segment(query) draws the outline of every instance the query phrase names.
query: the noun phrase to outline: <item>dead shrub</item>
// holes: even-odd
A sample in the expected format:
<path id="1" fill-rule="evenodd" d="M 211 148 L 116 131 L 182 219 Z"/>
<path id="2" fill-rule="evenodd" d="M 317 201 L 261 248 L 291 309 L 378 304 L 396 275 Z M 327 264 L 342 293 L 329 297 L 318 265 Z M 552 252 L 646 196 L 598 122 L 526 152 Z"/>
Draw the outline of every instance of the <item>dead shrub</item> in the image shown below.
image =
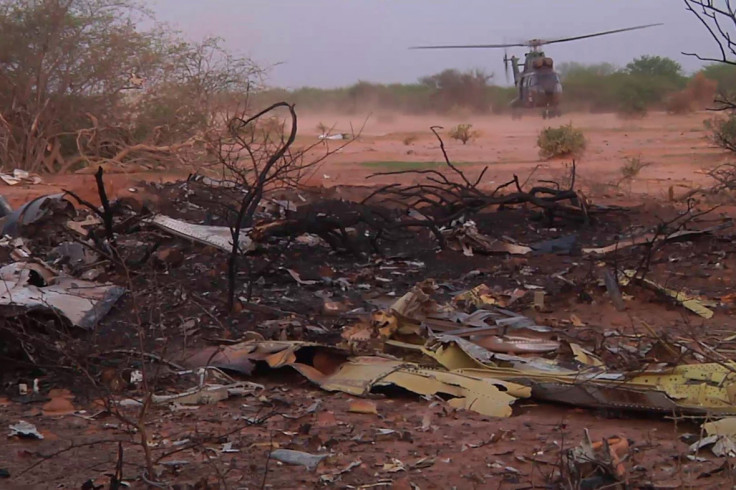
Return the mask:
<path id="1" fill-rule="evenodd" d="M 643 169 L 651 164 L 648 162 L 643 162 L 640 157 L 626 157 L 626 162 L 620 169 L 622 177 L 622 181 L 631 180 L 638 176 L 642 169 Z"/>
<path id="2" fill-rule="evenodd" d="M 577 158 L 583 154 L 587 144 L 583 131 L 573 127 L 571 123 L 557 128 L 548 127 L 542 130 L 539 135 L 537 141 L 540 157 L 546 159 L 561 157 L 570 157 Z"/>
<path id="3" fill-rule="evenodd" d="M 418 138 L 418 136 L 416 135 L 407 135 L 407 136 L 403 138 L 403 144 L 407 146 L 409 146 L 415 142 Z"/>

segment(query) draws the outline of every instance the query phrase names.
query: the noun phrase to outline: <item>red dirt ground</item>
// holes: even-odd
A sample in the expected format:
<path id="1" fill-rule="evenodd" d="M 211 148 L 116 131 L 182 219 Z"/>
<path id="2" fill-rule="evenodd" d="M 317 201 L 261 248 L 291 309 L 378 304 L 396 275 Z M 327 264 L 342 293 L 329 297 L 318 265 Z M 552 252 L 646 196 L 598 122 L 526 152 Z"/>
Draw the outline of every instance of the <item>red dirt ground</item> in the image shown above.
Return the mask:
<path id="1" fill-rule="evenodd" d="M 492 420 L 471 412 L 449 411 L 440 404 L 412 397 L 377 398 L 378 416 L 349 413 L 350 396 L 323 392 L 296 375 L 284 372 L 253 380 L 267 386 L 261 396 L 230 400 L 191 410 L 156 409 L 148 425 L 153 445 L 175 449 L 176 441 L 220 434 L 218 438 L 164 459 L 185 461 L 178 465 L 160 466 L 159 479 L 193 484 L 207 475 L 213 483 L 219 473 L 231 488 L 392 488 L 396 489 L 505 488 L 547 488 L 555 478 L 560 449 L 578 445 L 587 427 L 595 439 L 617 435 L 633 440 L 627 467 L 633 488 L 720 488 L 733 483 L 728 462 L 701 452 L 704 462 L 691 461 L 680 435 L 700 432 L 699 425 L 658 416 L 609 414 L 591 410 L 519 401 L 514 407 L 514 417 Z M 654 114 L 639 120 L 623 120 L 611 114 L 569 114 L 551 123 L 532 116 L 516 122 L 509 117 L 411 117 L 384 113 L 368 118 L 360 138 L 325 163 L 310 181 L 314 186 L 370 185 L 395 181 L 396 177 L 367 178 L 371 173 L 404 167 L 393 162 L 438 162 L 443 159 L 429 126 L 470 122 L 482 135 L 466 145 L 446 139 L 449 156 L 471 174 L 489 165 L 486 186 L 493 187 L 517 174 L 523 180 L 538 167 L 533 178 L 560 178 L 566 171 L 566 161 L 539 161 L 535 142 L 540 128 L 571 122 L 585 131 L 589 149 L 577 165 L 580 187 L 597 202 L 637 203 L 643 200 L 665 200 L 671 185 L 677 194 L 709 182 L 703 171 L 731 157 L 708 142 L 703 122 L 711 113 L 682 116 Z M 42 441 L 9 438 L 0 451 L 0 469 L 8 469 L 14 478 L 0 481 L 0 488 L 80 488 L 88 478 L 105 485 L 115 465 L 117 454 L 114 444 L 79 447 L 42 461 L 38 459 L 74 444 L 125 435 L 113 417 L 85 418 L 98 410 L 90 402 L 71 398 L 75 408 L 87 412 L 61 416 L 42 414 L 42 403 L 23 404 L 0 397 L 0 428 L 21 419 L 34 423 L 46 438 Z M 651 304 L 644 298 L 633 298 L 628 312 L 620 313 L 608 304 L 560 304 L 542 320 L 568 322 L 572 312 L 585 323 L 623 327 L 635 319 L 665 330 L 673 323 L 688 324 L 695 328 L 733 328 L 730 314 L 720 313 L 709 322 L 686 316 L 679 308 Z M 44 176 L 44 185 L 1 187 L 0 192 L 14 207 L 36 196 L 69 189 L 96 203 L 94 176 L 87 174 Z M 109 168 L 105 181 L 112 196 L 134 195 L 156 200 L 139 182 L 165 182 L 185 178 L 188 172 L 128 173 Z M 364 124 L 364 118 L 321 114 L 301 116 L 299 145 L 315 141 L 319 122 L 345 133 Z M 266 455 L 273 446 L 330 455 L 314 472 L 268 460 Z M 637 157 L 649 164 L 630 184 L 618 184 L 626 157 Z M 134 479 L 143 455 L 137 447 L 125 446 L 126 475 Z M 492 275 L 516 260 L 477 258 L 477 266 Z M 714 265 L 711 275 L 701 279 L 700 287 L 732 288 L 732 281 L 719 277 Z M 273 416 L 258 426 L 249 426 L 243 419 L 273 412 Z M 222 453 L 222 444 L 230 442 L 240 452 Z M 725 270 L 736 267 L 731 246 Z M 383 427 L 397 432 L 378 437 L 376 430 Z M 699 249 L 682 246 L 683 254 L 697 255 Z M 316 400 L 322 400 L 314 414 L 306 411 Z M 133 488 L 147 488 L 141 480 L 132 482 Z M 395 460 L 402 462 L 405 469 L 396 471 Z M 426 467 L 411 467 L 425 458 Z M 319 482 L 325 474 L 334 482 Z M 355 467 L 337 475 L 355 461 Z M 417 137 L 405 145 L 406 136 Z M 457 269 L 457 277 L 468 271 Z"/>

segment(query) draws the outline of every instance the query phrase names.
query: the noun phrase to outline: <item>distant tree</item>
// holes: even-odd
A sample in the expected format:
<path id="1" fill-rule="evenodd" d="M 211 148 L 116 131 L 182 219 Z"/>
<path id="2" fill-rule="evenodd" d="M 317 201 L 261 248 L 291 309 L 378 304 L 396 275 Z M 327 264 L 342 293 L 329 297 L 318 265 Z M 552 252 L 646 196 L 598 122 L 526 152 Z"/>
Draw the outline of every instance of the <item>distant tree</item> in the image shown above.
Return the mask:
<path id="1" fill-rule="evenodd" d="M 626 72 L 634 76 L 657 77 L 675 82 L 679 84 L 684 83 L 685 79 L 683 75 L 681 65 L 677 62 L 669 58 L 657 56 L 645 56 L 647 55 L 635 59 L 624 67 Z"/>
<path id="2" fill-rule="evenodd" d="M 694 15 L 712 37 L 718 47 L 719 57 L 712 57 L 702 56 L 696 53 L 683 53 L 705 61 L 716 62 L 715 66 L 707 67 L 705 71 L 723 78 L 719 82 L 720 93 L 716 96 L 715 101 L 717 108 L 728 113 L 726 118 L 715 118 L 705 124 L 711 128 L 711 135 L 715 143 L 725 149 L 736 152 L 736 95 L 730 85 L 731 69 L 736 68 L 736 41 L 734 41 L 733 29 L 736 24 L 736 13 L 728 0 L 724 6 L 722 1 L 706 0 L 684 0 L 686 9 Z"/>
<path id="3" fill-rule="evenodd" d="M 557 70 L 562 78 L 565 80 L 571 78 L 587 78 L 608 76 L 618 71 L 618 68 L 614 65 L 610 63 L 584 64 L 576 62 L 565 62 L 559 64 Z"/>
<path id="4" fill-rule="evenodd" d="M 490 81 L 494 77 L 478 69 L 463 72 L 453 69 L 447 69 L 437 74 L 421 78 L 420 83 L 432 89 L 437 104 L 444 110 L 450 109 L 454 106 L 468 108 L 480 112 L 489 110 L 491 105 Z"/>
<path id="5" fill-rule="evenodd" d="M 595 112 L 615 110 L 617 106 L 616 87 L 621 84 L 619 80 L 621 73 L 613 64 L 605 63 L 587 65 L 573 62 L 560 64 L 558 68 L 562 78 L 564 86 L 566 104 L 580 110 L 591 110 Z"/>
<path id="6" fill-rule="evenodd" d="M 736 92 L 736 66 L 723 63 L 714 63 L 705 67 L 701 72 L 706 78 L 713 80 L 717 83 L 718 92 L 725 94 Z"/>

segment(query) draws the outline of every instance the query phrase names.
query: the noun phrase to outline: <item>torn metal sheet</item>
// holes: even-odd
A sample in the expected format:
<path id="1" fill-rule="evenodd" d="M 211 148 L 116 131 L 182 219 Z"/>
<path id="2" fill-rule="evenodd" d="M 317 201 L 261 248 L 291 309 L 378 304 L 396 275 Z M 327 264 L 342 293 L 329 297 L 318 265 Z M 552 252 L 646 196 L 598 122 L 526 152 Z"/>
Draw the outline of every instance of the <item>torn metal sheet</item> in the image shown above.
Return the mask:
<path id="1" fill-rule="evenodd" d="M 420 320 L 430 314 L 439 311 L 440 307 L 431 297 L 437 287 L 434 281 L 430 279 L 416 284 L 412 289 L 393 303 L 389 309 L 391 313 L 397 314 L 404 318 Z"/>
<path id="2" fill-rule="evenodd" d="M 538 357 L 525 357 L 508 354 L 493 352 L 473 342 L 457 337 L 446 335 L 442 335 L 428 341 L 425 346 L 419 346 L 420 351 L 434 359 L 449 370 L 500 367 L 506 367 L 518 370 L 520 372 L 530 372 L 534 374 L 558 376 L 580 376 L 584 370 L 588 376 L 605 371 L 598 363 L 589 365 L 585 365 L 577 359 L 571 360 L 568 367 L 557 360 Z"/>
<path id="3" fill-rule="evenodd" d="M 171 234 L 196 241 L 197 242 L 213 246 L 226 252 L 232 252 L 232 234 L 230 228 L 226 227 L 200 225 L 189 223 L 163 215 L 156 215 L 151 218 L 147 219 L 146 222 L 154 225 Z M 249 252 L 255 250 L 255 244 L 246 231 L 241 230 L 240 234 L 239 245 L 242 252 Z"/>
<path id="4" fill-rule="evenodd" d="M 470 336 L 468 340 L 492 352 L 513 354 L 520 353 L 545 353 L 557 351 L 560 347 L 560 343 L 553 340 L 536 339 L 532 338 L 509 336 Z"/>
<path id="5" fill-rule="evenodd" d="M 101 284 L 63 276 L 54 276 L 53 272 L 37 264 L 16 262 L 0 268 L 0 315 L 13 317 L 33 311 L 45 311 L 59 316 L 75 326 L 86 329 L 92 329 L 110 310 L 114 304 L 125 292 L 124 288 L 109 284 Z"/>
<path id="6" fill-rule="evenodd" d="M 102 220 L 98 216 L 94 214 L 89 214 L 84 220 L 80 221 L 69 220 L 66 224 L 67 228 L 83 236 L 88 236 L 89 231 L 86 227 L 94 226 L 102 224 Z"/>
<path id="7" fill-rule="evenodd" d="M 309 471 L 314 471 L 323 460 L 329 456 L 328 454 L 312 454 L 304 452 L 286 449 L 277 449 L 272 451 L 270 457 L 280 462 L 292 465 L 303 466 Z"/>
<path id="8" fill-rule="evenodd" d="M 226 399 L 232 396 L 240 396 L 251 395 L 264 388 L 263 386 L 252 383 L 244 382 L 240 382 L 228 385 L 212 384 L 208 384 L 189 390 L 185 392 L 171 395 L 152 395 L 152 403 L 157 404 L 203 405 L 213 404 Z"/>
<path id="9" fill-rule="evenodd" d="M 670 241 L 687 238 L 691 238 L 714 232 L 732 226 L 729 222 L 728 224 L 720 225 L 700 230 L 680 230 L 669 235 L 663 236 L 652 233 L 631 237 L 624 238 L 613 244 L 604 247 L 584 248 L 583 253 L 587 254 L 604 255 L 616 251 L 643 244 L 649 243 L 658 238 L 664 241 Z"/>
<path id="10" fill-rule="evenodd" d="M 703 300 L 697 298 L 686 294 L 682 292 L 673 290 L 665 287 L 649 279 L 645 278 L 641 283 L 653 290 L 671 298 L 676 302 L 692 312 L 708 320 L 713 317 L 714 312 L 705 306 Z M 636 271 L 630 270 L 625 270 L 621 282 L 622 285 L 628 284 L 636 275 Z"/>
<path id="11" fill-rule="evenodd" d="M 690 452 L 696 453 L 701 449 L 708 447 L 710 447 L 713 454 L 718 457 L 727 457 L 731 458 L 736 457 L 736 444 L 730 436 L 720 435 L 709 435 L 690 445 Z"/>
<path id="12" fill-rule="evenodd" d="M 481 284 L 469 290 L 460 293 L 454 296 L 452 302 L 460 307 L 471 305 L 480 308 L 484 308 L 489 305 L 504 308 L 512 304 L 525 296 L 527 292 L 526 290 L 517 288 L 512 291 L 501 291 L 495 290 L 485 284 Z"/>
<path id="13" fill-rule="evenodd" d="M 519 397 L 529 396 L 531 392 L 527 387 L 490 378 L 423 368 L 416 364 L 378 357 L 364 357 L 348 358 L 347 352 L 313 343 L 284 341 L 280 342 L 246 342 L 213 350 L 206 350 L 189 357 L 186 362 L 189 367 L 205 364 L 227 370 L 239 370 L 248 374 L 252 372 L 257 362 L 266 363 L 270 368 L 291 367 L 326 391 L 340 391 L 356 396 L 366 396 L 376 390 L 391 386 L 398 387 L 420 395 L 442 395 L 450 398 L 448 404 L 454 407 L 471 410 L 490 416 L 506 417 L 511 415 L 511 405 Z"/>
<path id="14" fill-rule="evenodd" d="M 335 373 L 327 375 L 317 372 L 311 367 L 294 363 L 294 368 L 327 391 L 339 391 L 358 396 L 366 396 L 373 390 L 383 387 L 395 386 L 420 395 L 442 395 L 451 397 L 448 401 L 449 406 L 475 411 L 484 415 L 498 417 L 509 417 L 512 413 L 511 406 L 518 397 L 530 395 L 529 389 L 523 386 L 496 380 L 472 377 L 468 375 L 443 371 L 426 369 L 414 364 L 374 357 L 357 357 L 341 365 Z"/>
<path id="15" fill-rule="evenodd" d="M 583 440 L 580 445 L 574 448 L 565 450 L 562 454 L 562 468 L 564 481 L 568 482 L 571 488 L 628 488 L 627 471 L 624 463 L 628 458 L 630 449 L 628 440 L 622 437 L 612 437 L 604 440 L 592 442 L 589 431 L 585 428 Z"/>
<path id="16" fill-rule="evenodd" d="M 590 358 L 591 354 L 572 343 L 571 347 L 578 367 L 569 368 L 557 361 L 541 358 L 529 358 L 492 353 L 473 343 L 455 338 L 439 338 L 425 346 L 418 346 L 419 350 L 436 360 L 447 369 L 471 375 L 493 377 L 532 387 L 533 398 L 593 408 L 606 408 L 699 414 L 736 414 L 736 363 L 723 364 L 711 363 L 677 366 L 664 372 L 645 372 L 632 375 L 607 371 L 597 358 Z M 395 341 L 389 341 L 392 345 L 403 346 Z"/>
<path id="17" fill-rule="evenodd" d="M 712 435 L 727 436 L 736 438 L 736 417 L 729 417 L 720 420 L 706 423 L 702 426 L 708 435 Z"/>
<path id="18" fill-rule="evenodd" d="M 35 185 L 44 182 L 40 176 L 21 169 L 14 169 L 12 174 L 0 173 L 0 180 L 11 186 L 20 184 Z"/>
<path id="19" fill-rule="evenodd" d="M 9 426 L 10 431 L 7 437 L 12 437 L 16 436 L 24 438 L 28 438 L 37 439 L 41 440 L 44 439 L 43 435 L 37 430 L 36 426 L 32 424 L 22 420 L 17 423 Z"/>
<path id="20" fill-rule="evenodd" d="M 199 182 L 210 187 L 219 188 L 234 188 L 238 186 L 237 182 L 231 181 L 214 179 L 207 176 L 198 174 L 193 174 L 195 175 L 190 175 L 187 179 L 187 181 L 194 181 Z"/>
<path id="21" fill-rule="evenodd" d="M 1 238 L 0 239 L 0 250 L 3 251 L 3 259 L 11 259 L 15 261 L 24 261 L 29 259 L 32 255 L 30 250 L 26 246 L 26 244 L 22 238 L 11 238 L 6 236 Z M 7 256 L 4 255 L 7 252 Z"/>
<path id="22" fill-rule="evenodd" d="M 736 362 L 722 363 L 708 363 L 677 366 L 664 373 L 644 373 L 630 378 L 627 383 L 651 386 L 664 392 L 674 400 L 679 407 L 705 411 L 711 410 L 715 413 L 736 413 Z"/>
<path id="23" fill-rule="evenodd" d="M 576 344 L 563 342 L 557 360 L 538 357 L 524 357 L 492 352 L 475 343 L 456 337 L 444 335 L 428 340 L 424 346 L 391 340 L 387 341 L 387 345 L 419 351 L 454 373 L 505 380 L 532 388 L 532 395 L 535 399 L 595 408 L 606 408 L 694 414 L 710 413 L 724 415 L 736 414 L 736 363 L 710 363 L 676 366 L 665 370 L 645 371 L 634 374 L 608 371 L 600 359 Z"/>
<path id="24" fill-rule="evenodd" d="M 330 370 L 326 367 L 331 363 L 343 363 L 348 357 L 348 353 L 339 349 L 308 342 L 284 341 L 245 341 L 237 344 L 204 348 L 180 361 L 183 365 L 192 368 L 207 366 L 251 376 L 257 362 L 263 362 L 271 368 L 279 368 L 295 363 L 297 359 L 297 352 L 306 357 L 311 358 L 312 363 L 317 365 L 324 370 Z"/>
<path id="25" fill-rule="evenodd" d="M 576 234 L 560 237 L 555 239 L 547 240 L 531 245 L 531 248 L 535 254 L 572 254 L 579 250 L 578 238 Z"/>
<path id="26" fill-rule="evenodd" d="M 351 135 L 348 133 L 340 133 L 334 134 L 324 133 L 320 135 L 319 134 L 318 139 L 323 140 L 345 140 L 350 139 Z"/>
<path id="27" fill-rule="evenodd" d="M 604 282 L 605 286 L 615 308 L 619 311 L 624 311 L 626 308 L 621 292 L 619 288 L 618 283 L 616 276 L 609 268 L 604 271 Z"/>
<path id="28" fill-rule="evenodd" d="M 74 213 L 74 207 L 72 203 L 65 198 L 65 194 L 61 194 L 47 195 L 38 197 L 28 202 L 19 208 L 0 219 L 0 224 L 2 228 L 1 234 L 13 237 L 21 236 L 25 233 L 32 235 L 33 229 L 24 229 L 36 225 L 40 225 L 45 220 L 56 215 L 65 215 L 71 217 Z"/>
<path id="29" fill-rule="evenodd" d="M 506 253 L 514 255 L 525 255 L 531 252 L 532 248 L 502 241 L 490 237 L 479 232 L 476 223 L 472 221 L 467 221 L 460 226 L 451 229 L 443 230 L 442 233 L 450 249 L 463 252 L 465 256 L 473 256 L 474 252 L 489 254 L 500 253 Z"/>

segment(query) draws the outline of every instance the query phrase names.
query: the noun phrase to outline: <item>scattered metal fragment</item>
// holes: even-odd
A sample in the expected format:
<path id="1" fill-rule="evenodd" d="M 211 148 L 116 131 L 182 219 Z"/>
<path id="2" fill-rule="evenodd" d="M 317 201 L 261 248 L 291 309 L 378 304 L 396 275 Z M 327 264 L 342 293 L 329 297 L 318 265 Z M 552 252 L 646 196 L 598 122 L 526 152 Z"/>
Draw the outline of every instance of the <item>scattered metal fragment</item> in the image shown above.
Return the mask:
<path id="1" fill-rule="evenodd" d="M 71 217 L 74 212 L 74 207 L 72 203 L 65 198 L 65 194 L 61 194 L 47 195 L 38 197 L 28 202 L 16 210 L 0 218 L 1 234 L 13 237 L 24 236 L 33 236 L 39 226 L 53 217 L 63 215 Z"/>
<path id="2" fill-rule="evenodd" d="M 80 280 L 65 276 L 55 276 L 52 270 L 37 264 L 16 262 L 0 268 L 0 315 L 11 317 L 35 311 L 45 311 L 59 316 L 75 326 L 85 329 L 92 329 L 101 318 L 105 316 L 125 292 L 124 288 L 109 284 L 102 284 Z"/>
<path id="3" fill-rule="evenodd" d="M 232 396 L 241 396 L 252 395 L 264 389 L 262 385 L 246 382 L 240 382 L 227 385 L 207 384 L 182 393 L 170 395 L 152 395 L 152 402 L 155 404 L 172 404 L 174 403 L 182 405 L 201 405 L 214 404 L 218 402 L 229 398 Z"/>
<path id="4" fill-rule="evenodd" d="M 616 251 L 639 245 L 649 243 L 658 238 L 663 241 L 672 241 L 685 238 L 692 238 L 715 232 L 732 226 L 731 222 L 719 225 L 700 230 L 681 230 L 661 237 L 655 233 L 650 233 L 633 237 L 629 237 L 622 239 L 615 243 L 604 247 L 590 248 L 585 248 L 581 251 L 586 254 L 603 255 Z"/>
<path id="5" fill-rule="evenodd" d="M 231 231 L 228 227 L 200 225 L 189 223 L 160 214 L 147 219 L 146 222 L 154 225 L 169 233 L 201 243 L 215 247 L 226 252 L 232 252 L 232 235 Z M 255 250 L 255 244 L 244 229 L 240 233 L 239 246 L 242 251 L 247 252 Z"/>
<path id="6" fill-rule="evenodd" d="M 44 439 L 43 435 L 39 432 L 36 427 L 32 424 L 22 420 L 17 423 L 9 426 L 10 431 L 8 437 L 12 437 L 17 436 L 23 438 L 28 438 L 41 440 Z"/>
<path id="7" fill-rule="evenodd" d="M 608 293 L 615 308 L 619 311 L 624 311 L 626 307 L 620 290 L 618 286 L 618 282 L 616 276 L 609 268 L 604 271 L 604 283 Z"/>
<path id="8" fill-rule="evenodd" d="M 709 319 L 713 317 L 714 312 L 705 306 L 702 300 L 691 296 L 682 292 L 673 290 L 659 284 L 645 277 L 641 282 L 649 288 L 670 298 L 687 309 L 704 318 Z M 628 270 L 623 272 L 622 284 L 627 284 L 636 277 L 636 271 Z"/>
<path id="9" fill-rule="evenodd" d="M 573 234 L 537 243 L 531 245 L 531 248 L 535 254 L 573 254 L 577 251 L 579 253 L 578 235 Z"/>
<path id="10" fill-rule="evenodd" d="M 490 237 L 480 233 L 475 222 L 469 220 L 460 225 L 450 229 L 443 230 L 442 233 L 450 249 L 463 252 L 465 256 L 473 256 L 474 252 L 486 254 L 503 253 L 507 253 L 513 255 L 525 255 L 532 252 L 532 248 L 502 241 Z"/>
<path id="11" fill-rule="evenodd" d="M 222 347 L 222 353 L 215 351 L 203 351 L 189 358 L 188 363 L 205 362 L 225 370 L 244 367 L 248 374 L 259 360 L 272 368 L 291 367 L 327 391 L 339 391 L 358 396 L 366 396 L 376 389 L 395 386 L 420 395 L 432 395 L 441 393 L 450 398 L 447 402 L 451 407 L 472 410 L 485 415 L 508 418 L 512 412 L 511 406 L 519 397 L 528 397 L 531 393 L 529 389 L 520 385 L 464 373 L 428 369 L 416 364 L 377 357 L 358 357 L 350 359 L 347 352 L 313 343 L 285 342 L 246 342 L 239 345 Z M 313 358 L 313 365 L 297 362 L 297 352 Z M 320 371 L 317 366 L 329 367 L 329 372 Z"/>
<path id="12" fill-rule="evenodd" d="M 629 449 L 629 443 L 625 438 L 615 437 L 593 442 L 587 429 L 585 428 L 583 440 L 579 446 L 564 452 L 562 462 L 563 480 L 569 483 L 572 488 L 597 488 L 612 487 L 618 484 L 628 484 L 626 467 L 623 462 L 628 455 Z"/>
<path id="13" fill-rule="evenodd" d="M 39 184 L 43 182 L 43 180 L 40 176 L 21 169 L 14 169 L 12 174 L 0 173 L 0 179 L 8 185 L 12 186 L 20 184 L 33 185 Z"/>
<path id="14" fill-rule="evenodd" d="M 270 457 L 278 461 L 291 465 L 304 466 L 309 471 L 315 471 L 318 466 L 323 460 L 329 456 L 328 454 L 312 454 L 304 452 L 286 449 L 276 449 L 270 453 Z"/>

